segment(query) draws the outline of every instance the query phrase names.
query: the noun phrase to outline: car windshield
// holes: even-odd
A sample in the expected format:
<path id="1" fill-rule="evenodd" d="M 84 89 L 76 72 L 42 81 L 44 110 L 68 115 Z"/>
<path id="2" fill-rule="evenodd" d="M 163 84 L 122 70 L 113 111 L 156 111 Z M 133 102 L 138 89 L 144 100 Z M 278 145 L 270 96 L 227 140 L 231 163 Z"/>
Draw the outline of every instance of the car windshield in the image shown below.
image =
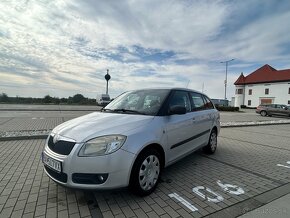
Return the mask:
<path id="1" fill-rule="evenodd" d="M 169 92 L 169 90 L 158 89 L 155 89 L 151 90 L 142 90 L 132 91 L 124 93 L 118 97 L 104 108 L 102 111 L 107 112 L 124 113 L 133 114 L 156 115 Z"/>

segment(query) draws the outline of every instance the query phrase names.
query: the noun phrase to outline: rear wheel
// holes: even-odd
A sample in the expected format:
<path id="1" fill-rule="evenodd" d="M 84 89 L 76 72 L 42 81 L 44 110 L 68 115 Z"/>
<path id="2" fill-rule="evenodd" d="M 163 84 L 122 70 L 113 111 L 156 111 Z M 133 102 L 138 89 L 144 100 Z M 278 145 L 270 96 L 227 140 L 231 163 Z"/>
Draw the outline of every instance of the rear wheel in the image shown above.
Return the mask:
<path id="1" fill-rule="evenodd" d="M 217 148 L 217 131 L 214 129 L 213 129 L 210 136 L 208 144 L 203 148 L 205 149 L 203 149 L 205 153 L 210 154 L 216 153 L 215 152 Z"/>
<path id="2" fill-rule="evenodd" d="M 155 189 L 159 181 L 161 169 L 161 158 L 159 152 L 154 149 L 148 149 L 141 153 L 136 160 L 133 166 L 132 173 L 131 171 L 130 183 L 129 185 L 131 190 L 136 194 L 141 196 L 145 196 L 151 194 Z"/>
<path id="3" fill-rule="evenodd" d="M 261 116 L 266 116 L 267 114 L 267 112 L 266 111 L 262 111 L 260 112 Z"/>

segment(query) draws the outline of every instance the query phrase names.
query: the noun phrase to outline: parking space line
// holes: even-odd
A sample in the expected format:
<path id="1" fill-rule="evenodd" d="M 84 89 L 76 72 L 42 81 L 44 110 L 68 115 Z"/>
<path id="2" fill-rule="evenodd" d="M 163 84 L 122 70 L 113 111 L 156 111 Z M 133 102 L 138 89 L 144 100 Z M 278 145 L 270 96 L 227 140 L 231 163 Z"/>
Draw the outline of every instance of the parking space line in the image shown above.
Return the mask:
<path id="1" fill-rule="evenodd" d="M 242 126 L 240 129 L 235 129 L 235 131 L 240 131 L 245 132 L 254 133 L 262 135 L 265 135 L 264 131 L 263 133 L 261 132 L 254 131 L 244 130 Z M 279 137 L 290 138 L 290 136 L 284 135 L 279 135 L 267 133 L 267 135 L 269 135 Z"/>
<path id="2" fill-rule="evenodd" d="M 226 165 L 240 170 L 254 175 L 262 178 L 265 179 L 272 181 L 280 185 L 284 185 L 286 183 L 284 183 L 279 180 L 274 179 L 259 173 L 254 172 L 250 170 L 237 166 L 223 161 L 219 160 L 216 159 L 203 154 L 200 154 L 201 156 L 212 160 Z"/>
<path id="3" fill-rule="evenodd" d="M 234 138 L 223 136 L 219 136 L 219 137 L 227 139 L 234 140 L 241 142 L 252 143 L 250 144 L 258 145 L 271 148 L 281 150 L 290 151 L 290 149 L 278 147 L 269 145 L 262 144 L 249 141 L 245 140 L 242 140 Z"/>

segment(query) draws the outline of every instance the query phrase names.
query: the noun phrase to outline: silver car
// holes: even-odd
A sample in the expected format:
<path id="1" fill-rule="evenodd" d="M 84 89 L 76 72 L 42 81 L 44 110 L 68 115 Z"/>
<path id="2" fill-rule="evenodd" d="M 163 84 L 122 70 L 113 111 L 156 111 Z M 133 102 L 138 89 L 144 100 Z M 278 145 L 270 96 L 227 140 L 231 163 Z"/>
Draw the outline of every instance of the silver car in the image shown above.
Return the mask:
<path id="1" fill-rule="evenodd" d="M 210 154 L 214 153 L 217 147 L 217 138 L 220 128 L 220 116 L 210 99 L 205 95 L 193 90 L 175 88 L 177 89 L 148 89 L 125 92 L 118 97 L 99 112 L 95 112 L 66 122 L 53 129 L 46 142 L 42 155 L 42 160 L 44 164 L 44 169 L 47 175 L 56 182 L 68 187 L 86 189 L 109 189 L 129 186 L 134 192 L 142 196 L 147 195 L 154 191 L 159 180 L 161 171 L 166 167 L 203 146 L 204 151 Z"/>

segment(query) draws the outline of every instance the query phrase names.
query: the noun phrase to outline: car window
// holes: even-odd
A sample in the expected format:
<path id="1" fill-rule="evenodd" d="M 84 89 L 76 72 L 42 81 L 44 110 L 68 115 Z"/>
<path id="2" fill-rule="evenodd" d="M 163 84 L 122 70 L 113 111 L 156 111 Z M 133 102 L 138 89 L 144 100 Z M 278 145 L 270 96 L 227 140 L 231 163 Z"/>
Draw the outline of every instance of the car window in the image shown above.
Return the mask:
<path id="1" fill-rule="evenodd" d="M 151 89 L 153 90 L 140 90 L 128 92 L 124 93 L 118 97 L 104 108 L 105 113 L 106 112 L 112 112 L 110 113 L 116 112 L 120 113 L 120 112 L 124 113 L 129 112 L 127 113 L 131 113 L 134 111 L 139 113 L 143 113 L 147 115 L 156 115 L 169 92 L 169 90 L 155 89 Z M 127 110 L 131 110 L 131 112 L 129 111 Z"/>
<path id="2" fill-rule="evenodd" d="M 187 112 L 190 112 L 191 110 L 191 106 L 189 97 L 187 92 L 185 91 L 175 91 L 169 102 L 169 107 L 176 106 L 181 106 L 185 107 Z"/>
<path id="3" fill-rule="evenodd" d="M 208 97 L 207 99 L 207 97 L 203 95 L 204 100 L 205 104 L 205 108 L 208 109 L 214 109 L 214 105 L 213 104 L 209 99 Z"/>
<path id="4" fill-rule="evenodd" d="M 191 96 L 193 105 L 192 106 L 192 111 L 197 111 L 206 109 L 205 108 L 205 104 L 201 94 L 193 92 L 192 91 Z"/>

